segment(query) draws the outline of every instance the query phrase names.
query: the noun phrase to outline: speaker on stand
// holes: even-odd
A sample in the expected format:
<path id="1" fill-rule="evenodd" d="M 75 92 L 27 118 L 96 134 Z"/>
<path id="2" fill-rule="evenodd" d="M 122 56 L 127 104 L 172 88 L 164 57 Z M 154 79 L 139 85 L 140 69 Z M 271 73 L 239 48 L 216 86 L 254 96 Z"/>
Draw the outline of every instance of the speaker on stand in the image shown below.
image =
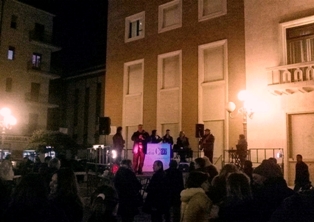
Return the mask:
<path id="1" fill-rule="evenodd" d="M 111 119 L 108 117 L 99 117 L 99 135 L 103 135 L 105 136 L 104 139 L 104 145 L 106 145 L 106 136 L 110 134 L 111 132 L 110 125 L 111 127 Z"/>
<path id="2" fill-rule="evenodd" d="M 196 124 L 195 127 L 195 137 L 198 138 L 198 157 L 201 157 L 201 150 L 200 143 L 199 145 L 201 139 L 204 134 L 204 124 Z"/>

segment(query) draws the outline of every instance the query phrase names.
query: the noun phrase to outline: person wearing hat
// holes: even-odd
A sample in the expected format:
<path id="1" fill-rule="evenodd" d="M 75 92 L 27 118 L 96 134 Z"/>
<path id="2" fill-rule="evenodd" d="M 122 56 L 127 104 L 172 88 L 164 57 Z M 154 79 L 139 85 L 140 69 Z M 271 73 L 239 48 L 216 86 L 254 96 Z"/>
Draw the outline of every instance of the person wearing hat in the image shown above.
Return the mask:
<path id="1" fill-rule="evenodd" d="M 212 164 L 213 162 L 213 158 L 214 144 L 215 138 L 209 129 L 205 129 L 205 134 L 204 134 L 199 142 L 200 148 L 202 150 L 204 150 L 204 155 L 208 157 Z"/>

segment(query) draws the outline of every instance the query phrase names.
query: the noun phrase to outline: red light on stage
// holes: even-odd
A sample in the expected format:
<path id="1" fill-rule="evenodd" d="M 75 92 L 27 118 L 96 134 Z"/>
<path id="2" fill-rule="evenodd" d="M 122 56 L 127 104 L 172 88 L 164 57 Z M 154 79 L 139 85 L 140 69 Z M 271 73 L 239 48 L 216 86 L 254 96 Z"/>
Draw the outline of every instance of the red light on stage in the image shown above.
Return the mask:
<path id="1" fill-rule="evenodd" d="M 112 165 L 112 166 L 111 170 L 113 174 L 116 174 L 117 170 L 118 172 L 119 166 L 119 165 L 115 163 Z"/>

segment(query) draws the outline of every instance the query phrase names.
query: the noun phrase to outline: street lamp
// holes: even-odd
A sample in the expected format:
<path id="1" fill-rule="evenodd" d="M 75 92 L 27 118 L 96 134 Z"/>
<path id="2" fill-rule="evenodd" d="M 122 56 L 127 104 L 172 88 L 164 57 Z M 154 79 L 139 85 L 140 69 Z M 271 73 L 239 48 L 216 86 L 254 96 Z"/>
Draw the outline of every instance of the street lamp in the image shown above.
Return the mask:
<path id="1" fill-rule="evenodd" d="M 248 116 L 251 120 L 253 117 L 254 112 L 253 109 L 249 105 L 250 96 L 246 90 L 241 90 L 238 94 L 238 98 L 242 103 L 242 107 L 238 108 L 236 115 L 232 115 L 232 113 L 236 110 L 236 106 L 235 103 L 231 102 L 228 103 L 226 110 L 228 111 L 230 118 L 235 118 L 237 114 L 242 114 L 243 118 L 243 133 L 245 136 L 246 139 L 247 137 L 247 118 Z"/>
<path id="2" fill-rule="evenodd" d="M 5 107 L 0 110 L 0 126 L 2 131 L 1 132 L 1 146 L 2 150 L 4 147 L 4 137 L 6 129 L 11 129 L 13 125 L 15 125 L 17 121 L 15 117 L 11 115 L 11 111 L 10 109 Z"/>

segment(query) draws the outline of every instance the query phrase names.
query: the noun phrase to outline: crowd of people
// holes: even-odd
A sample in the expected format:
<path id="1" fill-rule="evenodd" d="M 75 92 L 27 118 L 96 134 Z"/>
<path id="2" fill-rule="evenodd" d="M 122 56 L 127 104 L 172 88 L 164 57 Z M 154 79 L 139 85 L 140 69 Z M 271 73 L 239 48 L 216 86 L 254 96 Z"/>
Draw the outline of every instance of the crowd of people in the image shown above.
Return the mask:
<path id="1" fill-rule="evenodd" d="M 127 222 L 132 222 L 139 213 L 149 214 L 152 222 L 171 221 L 176 222 L 215 221 L 314 221 L 314 192 L 311 188 L 311 184 L 307 165 L 302 160 L 302 155 L 297 155 L 295 189 L 289 188 L 283 176 L 282 170 L 274 158 L 265 159 L 259 166 L 253 168 L 250 160 L 245 160 L 242 168 L 232 164 L 225 164 L 219 172 L 207 156 L 196 158 L 190 166 L 189 171 L 184 176 L 182 171 L 178 168 L 178 163 L 175 159 L 170 160 L 168 169 L 164 170 L 163 162 L 159 160 L 155 161 L 153 167 L 153 174 L 147 187 L 143 187 L 134 170 L 132 161 L 128 159 L 123 159 L 117 172 L 109 177 L 106 183 L 99 184 L 91 195 L 90 200 L 88 218 L 84 217 L 84 206 L 75 174 L 71 168 L 62 166 L 61 162 L 56 158 L 51 159 L 47 162 L 37 166 L 33 164 L 33 170 L 23 174 L 20 181 L 12 190 L 5 181 L 3 177 L 0 181 L 0 205 L 1 221 L 54 221 L 79 222 L 84 220 L 91 222 L 105 221 L 114 222 L 118 221 Z"/>

